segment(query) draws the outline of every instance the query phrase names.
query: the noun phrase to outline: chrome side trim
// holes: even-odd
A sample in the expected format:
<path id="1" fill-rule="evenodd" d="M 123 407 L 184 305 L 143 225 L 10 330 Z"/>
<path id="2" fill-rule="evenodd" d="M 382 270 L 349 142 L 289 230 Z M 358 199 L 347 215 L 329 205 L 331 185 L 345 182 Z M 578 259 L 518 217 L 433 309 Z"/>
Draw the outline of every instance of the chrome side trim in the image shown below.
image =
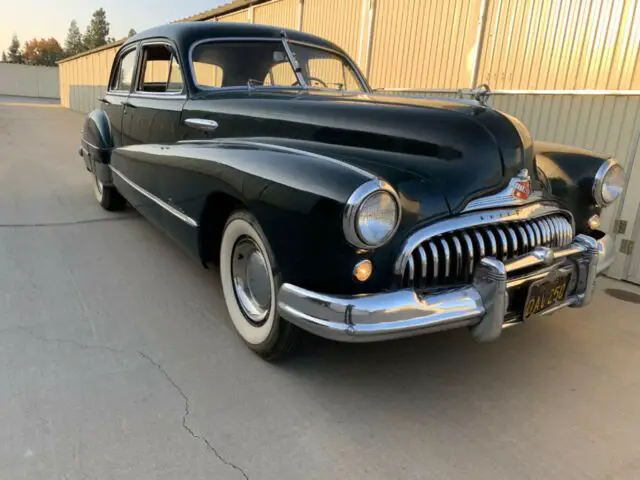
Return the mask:
<path id="1" fill-rule="evenodd" d="M 87 146 L 99 151 L 108 151 L 112 150 L 112 147 L 99 147 L 93 144 L 86 140 L 87 139 L 82 138 L 81 141 L 81 142 Z"/>
<path id="2" fill-rule="evenodd" d="M 524 183 L 530 191 L 531 186 L 530 177 L 527 170 L 523 168 L 518 175 L 512 178 L 507 186 L 501 191 L 495 194 L 478 198 L 469 202 L 461 212 L 464 213 L 476 210 L 485 209 L 496 207 L 515 206 L 530 204 L 542 200 L 542 192 L 538 191 L 532 192 L 524 192 L 528 196 L 522 199 L 519 195 L 523 193 L 522 189 Z"/>
<path id="3" fill-rule="evenodd" d="M 138 185 L 123 174 L 119 170 L 112 166 L 110 166 L 111 170 L 127 184 L 132 188 L 167 211 L 192 227 L 198 227 L 198 222 L 165 202 L 159 198 Z"/>

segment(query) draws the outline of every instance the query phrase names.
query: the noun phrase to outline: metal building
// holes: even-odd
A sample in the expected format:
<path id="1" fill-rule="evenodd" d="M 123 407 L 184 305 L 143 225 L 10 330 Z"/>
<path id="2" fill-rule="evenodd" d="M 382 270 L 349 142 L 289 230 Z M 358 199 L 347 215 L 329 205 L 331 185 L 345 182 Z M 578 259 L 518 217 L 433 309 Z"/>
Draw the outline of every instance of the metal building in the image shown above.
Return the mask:
<path id="1" fill-rule="evenodd" d="M 325 37 L 342 46 L 358 63 L 374 88 L 401 95 L 457 95 L 457 91 L 485 83 L 494 91 L 490 103 L 497 108 L 518 116 L 529 126 L 535 138 L 580 146 L 610 153 L 626 168 L 629 185 L 625 197 L 603 215 L 604 229 L 618 232 L 618 245 L 623 251 L 610 271 L 611 276 L 640 283 L 640 187 L 640 150 L 640 0 L 252 0 L 235 0 L 229 4 L 179 21 L 227 21 L 260 23 L 298 29 Z M 97 108 L 97 100 L 105 89 L 112 61 L 120 42 L 63 60 L 60 64 L 60 95 L 63 106 L 84 112 Z"/>

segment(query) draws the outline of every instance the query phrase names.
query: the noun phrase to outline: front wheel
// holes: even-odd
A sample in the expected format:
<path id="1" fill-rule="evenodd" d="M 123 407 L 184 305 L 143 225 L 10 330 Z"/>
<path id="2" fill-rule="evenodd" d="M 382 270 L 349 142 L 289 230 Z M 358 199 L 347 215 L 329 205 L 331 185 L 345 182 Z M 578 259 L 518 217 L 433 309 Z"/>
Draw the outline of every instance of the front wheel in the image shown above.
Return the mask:
<path id="1" fill-rule="evenodd" d="M 116 211 L 123 210 L 126 204 L 125 200 L 116 189 L 114 186 L 105 186 L 94 173 L 93 175 L 94 185 L 94 194 L 96 199 L 103 209 L 110 211 Z"/>
<path id="2" fill-rule="evenodd" d="M 299 342 L 300 332 L 298 328 L 279 316 L 277 306 L 277 293 L 281 283 L 273 253 L 263 232 L 254 216 L 246 211 L 236 211 L 229 218 L 223 232 L 220 254 L 220 274 L 224 297 L 233 324 L 237 332 L 249 348 L 266 359 L 271 360 L 283 357 L 292 352 Z"/>

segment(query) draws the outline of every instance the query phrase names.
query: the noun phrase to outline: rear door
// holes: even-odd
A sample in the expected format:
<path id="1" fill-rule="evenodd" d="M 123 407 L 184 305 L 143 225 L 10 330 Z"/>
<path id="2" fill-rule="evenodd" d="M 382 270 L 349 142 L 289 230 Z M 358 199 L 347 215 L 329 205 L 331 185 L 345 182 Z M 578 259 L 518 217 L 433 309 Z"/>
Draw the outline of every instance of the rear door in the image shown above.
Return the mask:
<path id="1" fill-rule="evenodd" d="M 170 159 L 167 147 L 182 139 L 180 120 L 186 95 L 182 69 L 174 45 L 167 39 L 155 39 L 142 42 L 139 48 L 139 58 L 136 78 L 132 91 L 124 105 L 123 116 L 123 146 L 118 160 L 120 175 L 126 177 L 130 184 L 134 184 L 138 194 L 131 202 L 141 213 L 169 233 L 177 212 L 171 202 L 164 193 L 164 185 L 170 172 L 167 163 Z"/>
<path id="2" fill-rule="evenodd" d="M 110 124 L 113 143 L 115 148 L 122 146 L 123 142 L 123 130 L 122 132 L 123 120 L 124 106 L 128 99 L 132 87 L 137 59 L 137 48 L 135 44 L 130 47 L 122 50 L 116 60 L 111 76 L 109 85 L 104 98 L 100 100 L 102 104 L 102 108 L 108 116 Z"/>

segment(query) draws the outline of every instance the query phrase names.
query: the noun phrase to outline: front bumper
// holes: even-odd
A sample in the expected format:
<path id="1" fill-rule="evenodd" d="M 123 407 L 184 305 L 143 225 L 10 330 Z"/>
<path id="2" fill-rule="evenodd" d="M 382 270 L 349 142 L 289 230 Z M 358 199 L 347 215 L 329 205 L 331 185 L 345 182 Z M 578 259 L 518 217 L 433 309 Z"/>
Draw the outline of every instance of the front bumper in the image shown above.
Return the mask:
<path id="1" fill-rule="evenodd" d="M 546 315 L 568 306 L 581 307 L 589 303 L 595 289 L 595 278 L 612 264 L 614 257 L 614 239 L 606 235 L 598 240 L 586 235 L 578 235 L 569 247 L 554 250 L 544 247 L 537 247 L 530 253 L 505 263 L 493 258 L 483 258 L 476 268 L 471 285 L 424 294 L 408 289 L 382 293 L 353 296 L 335 296 L 318 293 L 285 283 L 280 289 L 278 297 L 279 312 L 284 318 L 305 330 L 328 339 L 350 342 L 370 342 L 412 336 L 468 326 L 477 341 L 489 341 L 498 338 L 503 327 L 517 322 L 519 318 L 509 318 L 509 292 L 561 270 L 573 269 L 575 278 L 574 288 L 564 301 L 540 313 Z"/>

